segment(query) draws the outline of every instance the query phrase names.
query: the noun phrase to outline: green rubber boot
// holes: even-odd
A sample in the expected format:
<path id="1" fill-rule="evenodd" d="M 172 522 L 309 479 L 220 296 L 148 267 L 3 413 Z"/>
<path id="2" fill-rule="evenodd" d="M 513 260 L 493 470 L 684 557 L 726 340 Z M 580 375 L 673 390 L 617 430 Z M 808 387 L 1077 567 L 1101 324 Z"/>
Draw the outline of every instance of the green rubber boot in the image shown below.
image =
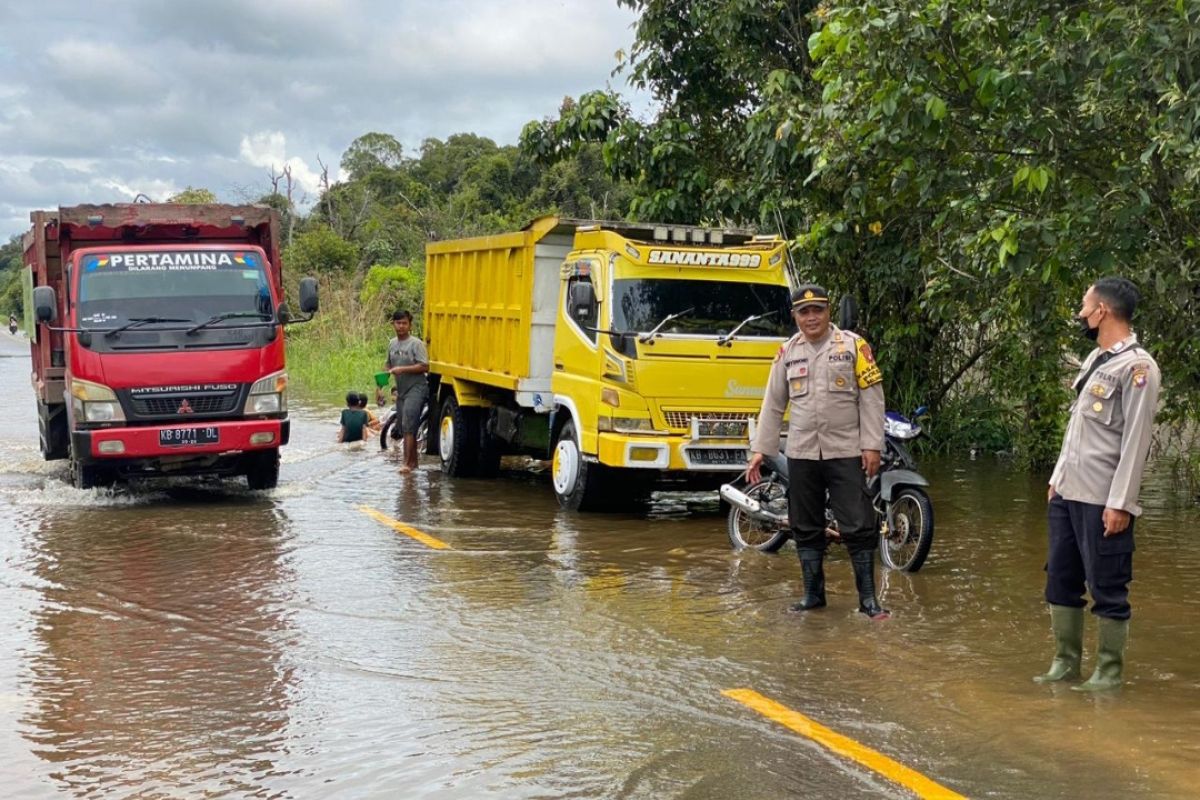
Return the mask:
<path id="1" fill-rule="evenodd" d="M 1080 675 L 1084 618 L 1084 609 L 1050 604 L 1049 608 L 1056 647 L 1055 655 L 1047 672 L 1032 679 L 1039 683 L 1049 683 L 1077 679 Z"/>
<path id="2" fill-rule="evenodd" d="M 1070 688 L 1077 691 L 1104 691 L 1118 689 L 1122 683 L 1123 657 L 1128 635 L 1129 621 L 1104 618 L 1098 618 L 1098 640 L 1097 661 L 1093 674 L 1086 682 Z"/>

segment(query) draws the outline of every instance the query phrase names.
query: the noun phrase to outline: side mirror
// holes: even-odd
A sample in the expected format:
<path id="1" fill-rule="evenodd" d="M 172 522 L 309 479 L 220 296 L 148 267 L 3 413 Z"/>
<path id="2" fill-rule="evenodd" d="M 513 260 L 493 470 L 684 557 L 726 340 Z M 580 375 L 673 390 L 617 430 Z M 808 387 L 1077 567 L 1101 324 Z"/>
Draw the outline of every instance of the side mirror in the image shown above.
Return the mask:
<path id="1" fill-rule="evenodd" d="M 595 290 L 591 283 L 579 281 L 573 284 L 570 289 L 569 302 L 573 315 L 581 319 L 586 319 L 591 317 L 597 302 Z"/>
<path id="2" fill-rule="evenodd" d="M 318 311 L 319 306 L 318 285 L 316 279 L 311 277 L 307 277 L 300 280 L 299 287 L 299 302 L 301 312 L 305 314 L 312 314 Z"/>
<path id="3" fill-rule="evenodd" d="M 36 320 L 40 323 L 53 323 L 57 321 L 57 300 L 55 290 L 48 286 L 40 286 L 33 289 L 33 302 Z"/>
<path id="4" fill-rule="evenodd" d="M 857 329 L 859 322 L 859 318 L 857 302 L 854 296 L 850 295 L 846 295 L 841 298 L 839 305 L 838 327 L 845 330 L 853 330 Z"/>
<path id="5" fill-rule="evenodd" d="M 276 320 L 281 324 L 287 324 L 290 320 L 290 309 L 286 302 L 280 302 L 276 310 Z"/>

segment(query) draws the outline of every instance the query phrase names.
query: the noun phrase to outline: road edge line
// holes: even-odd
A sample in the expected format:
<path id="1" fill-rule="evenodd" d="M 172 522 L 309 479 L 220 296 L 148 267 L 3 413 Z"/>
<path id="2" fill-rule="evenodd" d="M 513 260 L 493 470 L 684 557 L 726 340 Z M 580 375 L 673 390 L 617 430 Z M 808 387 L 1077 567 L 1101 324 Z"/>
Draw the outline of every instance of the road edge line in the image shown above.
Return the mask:
<path id="1" fill-rule="evenodd" d="M 358 511 L 395 530 L 423 544 L 432 549 L 441 550 L 451 550 L 451 546 L 445 542 L 429 534 L 423 532 L 366 505 L 358 506 Z"/>
<path id="2" fill-rule="evenodd" d="M 852 739 L 823 726 L 802 714 L 762 695 L 751 688 L 723 689 L 722 694 L 739 703 L 842 756 L 850 759 L 887 779 L 908 789 L 921 798 L 932 800 L 968 800 L 965 796 L 952 791 L 910 768 Z"/>

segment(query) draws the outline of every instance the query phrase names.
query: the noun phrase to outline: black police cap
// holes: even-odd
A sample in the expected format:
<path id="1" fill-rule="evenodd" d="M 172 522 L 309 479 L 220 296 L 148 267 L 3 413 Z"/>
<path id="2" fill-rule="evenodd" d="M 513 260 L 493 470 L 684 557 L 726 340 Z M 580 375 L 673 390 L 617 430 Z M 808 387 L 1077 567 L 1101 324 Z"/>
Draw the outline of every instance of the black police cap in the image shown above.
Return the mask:
<path id="1" fill-rule="evenodd" d="M 791 295 L 791 306 L 793 310 L 797 310 L 808 305 L 829 305 L 829 296 L 827 291 L 818 284 L 802 284 Z"/>

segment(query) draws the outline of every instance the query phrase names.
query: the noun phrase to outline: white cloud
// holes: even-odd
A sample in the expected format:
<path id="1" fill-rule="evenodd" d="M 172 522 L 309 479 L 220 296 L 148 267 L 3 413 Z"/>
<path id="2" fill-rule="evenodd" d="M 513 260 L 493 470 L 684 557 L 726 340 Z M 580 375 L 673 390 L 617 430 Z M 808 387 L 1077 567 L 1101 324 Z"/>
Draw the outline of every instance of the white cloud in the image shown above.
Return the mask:
<path id="1" fill-rule="evenodd" d="M 289 166 L 300 190 L 314 199 L 319 189 L 318 157 L 335 172 L 345 149 L 357 137 L 373 130 L 392 134 L 412 153 L 424 138 L 471 132 L 511 145 L 527 121 L 555 114 L 563 97 L 606 86 L 615 62 L 614 51 L 631 46 L 633 14 L 612 0 L 447 0 L 435 4 L 416 0 L 212 0 L 183 4 L 170 0 L 126 0 L 120 4 L 78 5 L 57 19 L 54 39 L 44 37 L 44 8 L 32 3 L 6 3 L 0 40 L 0 237 L 24 228 L 25 209 L 71 203 L 127 201 L 140 192 L 157 199 L 188 185 L 210 189 L 222 200 L 241 201 L 269 190 L 268 170 Z M 54 164 L 88 173 L 72 182 Z"/>
<path id="2" fill-rule="evenodd" d="M 301 157 L 287 157 L 287 137 L 282 131 L 265 131 L 243 136 L 239 150 L 242 160 L 251 165 L 264 168 L 275 174 L 279 174 L 285 167 L 290 167 L 291 175 L 297 186 L 315 196 L 320 188 L 320 176 Z"/>

